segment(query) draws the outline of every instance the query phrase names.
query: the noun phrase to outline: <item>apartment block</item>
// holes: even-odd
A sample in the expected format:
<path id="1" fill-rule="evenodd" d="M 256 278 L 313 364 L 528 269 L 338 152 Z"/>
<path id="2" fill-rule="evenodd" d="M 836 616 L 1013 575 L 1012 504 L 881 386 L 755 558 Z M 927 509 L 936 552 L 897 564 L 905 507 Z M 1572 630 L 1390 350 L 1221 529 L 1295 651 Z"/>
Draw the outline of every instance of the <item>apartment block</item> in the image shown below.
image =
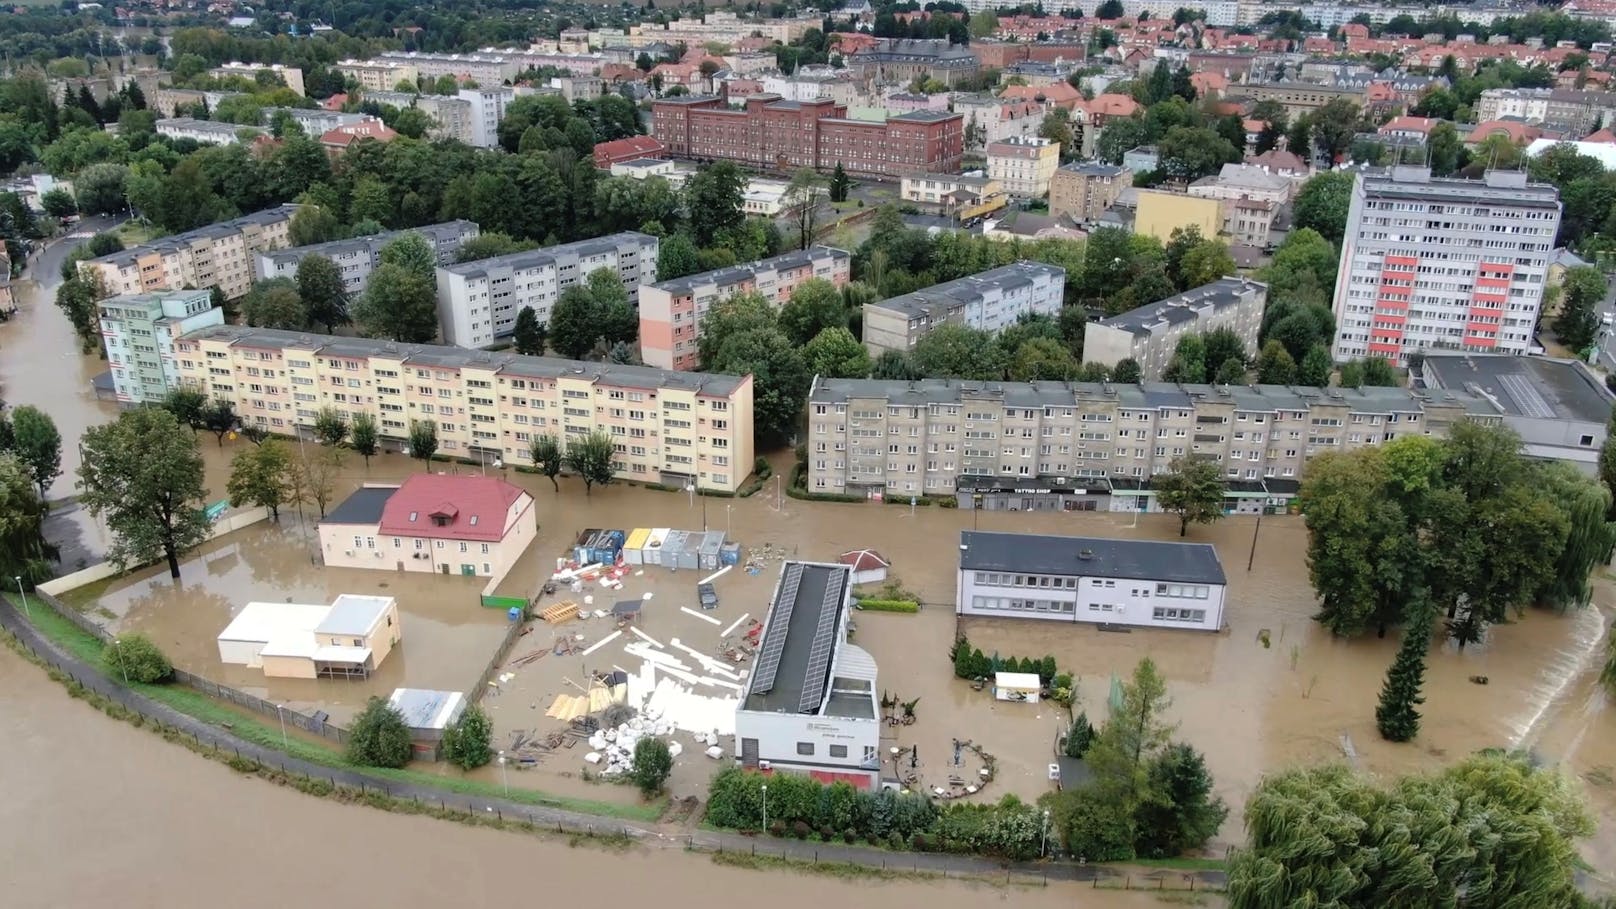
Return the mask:
<path id="1" fill-rule="evenodd" d="M 492 148 L 498 145 L 498 124 L 504 117 L 506 110 L 516 97 L 514 89 L 500 87 L 496 84 L 491 87 L 459 90 L 458 98 L 470 104 L 470 144 L 478 147 Z"/>
<path id="2" fill-rule="evenodd" d="M 259 73 L 268 73 L 299 96 L 305 96 L 304 74 L 300 68 L 280 64 L 227 62 L 208 71 L 208 75 L 218 79 L 237 76 L 256 81 Z"/>
<path id="3" fill-rule="evenodd" d="M 332 68 L 345 78 L 353 78 L 367 94 L 371 92 L 393 91 L 400 82 L 417 83 L 420 74 L 414 64 L 393 60 L 343 60 Z"/>
<path id="4" fill-rule="evenodd" d="M 676 370 L 692 370 L 699 367 L 698 345 L 702 321 L 712 305 L 741 293 L 757 293 L 776 307 L 785 305 L 795 288 L 809 279 L 821 278 L 840 288 L 850 281 L 850 253 L 822 245 L 763 260 L 643 286 L 639 289 L 640 338 L 641 356 L 647 365 Z"/>
<path id="5" fill-rule="evenodd" d="M 953 323 L 993 333 L 1015 323 L 1022 314 L 1057 315 L 1062 307 L 1065 284 L 1065 269 L 1048 264 L 1023 261 L 863 306 L 863 338 L 873 357 L 888 350 L 908 353 L 920 339 L 942 324 Z"/>
<path id="6" fill-rule="evenodd" d="M 1532 344 L 1562 210 L 1555 187 L 1529 183 L 1524 172 L 1489 171 L 1481 181 L 1433 178 L 1427 168 L 1395 167 L 1386 175 L 1360 175 L 1355 183 L 1344 235 L 1333 304 L 1337 328 L 1332 355 L 1339 361 L 1379 355 L 1402 367 L 1409 352 L 1434 349 L 1525 354 Z"/>
<path id="7" fill-rule="evenodd" d="M 187 117 L 158 119 L 154 125 L 158 135 L 174 139 L 189 139 L 200 144 L 229 145 L 238 144 L 243 136 L 250 138 L 266 135 L 266 130 L 254 126 L 204 120 Z"/>
<path id="8" fill-rule="evenodd" d="M 99 276 L 106 291 L 114 295 L 218 286 L 228 298 L 237 298 L 247 293 L 256 276 L 253 258 L 258 251 L 288 247 L 289 223 L 298 206 L 287 204 L 171 236 L 80 263 L 80 271 L 93 271 Z"/>
<path id="9" fill-rule="evenodd" d="M 929 379 L 910 382 L 816 378 L 809 395 L 808 482 L 810 491 L 867 496 L 955 496 L 961 507 L 1012 510 L 1157 510 L 1148 480 L 1180 456 L 1216 459 L 1226 477 L 1228 510 L 1257 511 L 1282 505 L 1297 489 L 1308 460 L 1318 454 L 1383 444 L 1406 434 L 1445 437 L 1454 422 L 1468 418 L 1496 423 L 1500 414 L 1487 400 L 1462 391 L 1411 391 L 1399 388 L 1325 389 L 1265 385 L 1239 386 L 1031 382 L 1009 383 Z"/>
<path id="10" fill-rule="evenodd" d="M 1117 201 L 1123 190 L 1132 187 L 1132 172 L 1125 167 L 1089 162 L 1067 164 L 1055 171 L 1050 184 L 1049 212 L 1052 217 L 1066 217 L 1078 223 L 1095 223 Z"/>
<path id="11" fill-rule="evenodd" d="M 426 114 L 434 124 L 428 128 L 427 137 L 433 139 L 452 139 L 471 144 L 473 137 L 472 130 L 473 106 L 470 101 L 456 96 L 417 94 L 392 91 L 366 91 L 363 96 L 365 100 L 402 109 L 414 107 Z"/>
<path id="12" fill-rule="evenodd" d="M 1180 340 L 1185 334 L 1209 332 L 1223 327 L 1231 330 L 1243 341 L 1247 355 L 1254 358 L 1266 303 L 1267 285 L 1241 278 L 1229 277 L 1085 326 L 1084 361 L 1112 366 L 1129 357 L 1139 364 L 1143 381 L 1159 381 Z M 1222 364 L 1208 364 L 1209 373 Z"/>
<path id="13" fill-rule="evenodd" d="M 440 267 L 437 271 L 438 313 L 446 342 L 462 347 L 484 347 L 514 331 L 517 314 L 526 307 L 534 310 L 541 324 L 548 324 L 551 307 L 566 289 L 587 280 L 589 274 L 602 267 L 617 271 L 633 302 L 640 284 L 655 281 L 659 244 L 657 238 L 633 231 L 577 242 Z"/>
<path id="14" fill-rule="evenodd" d="M 1219 200 L 1222 204 L 1222 231 L 1232 243 L 1249 245 L 1261 248 L 1271 245 L 1272 226 L 1280 207 L 1290 200 L 1295 184 L 1286 177 L 1271 173 L 1258 166 L 1242 164 L 1225 164 L 1219 174 L 1197 180 L 1188 187 L 1187 194 L 1193 197 Z"/>
<path id="15" fill-rule="evenodd" d="M 191 333 L 177 340 L 173 354 L 181 383 L 232 402 L 243 420 L 278 433 L 303 432 L 322 407 L 375 417 L 382 437 L 402 450 L 412 421 L 425 420 L 436 424 L 440 451 L 451 457 L 530 465 L 530 442 L 537 436 L 551 433 L 567 443 L 599 430 L 613 436 L 617 454 L 612 464 L 619 478 L 725 491 L 737 489 L 754 464 L 752 377 L 693 373 L 454 348 L 223 325 Z"/>
<path id="16" fill-rule="evenodd" d="M 986 145 L 987 172 L 989 176 L 1000 182 L 1010 196 L 1023 199 L 1037 199 L 1048 195 L 1051 181 L 1058 167 L 1061 148 L 1058 142 L 1040 137 L 1012 137 Z"/>
<path id="17" fill-rule="evenodd" d="M 328 258 L 337 266 L 343 279 L 345 291 L 352 297 L 365 292 L 370 274 L 378 263 L 380 250 L 393 240 L 410 233 L 420 235 L 434 248 L 439 267 L 453 264 L 462 244 L 479 235 L 479 226 L 471 221 L 459 220 L 398 231 L 305 246 L 258 252 L 255 257 L 256 279 L 295 278 L 298 266 L 305 257 L 316 255 Z"/>
<path id="18" fill-rule="evenodd" d="M 483 54 L 450 54 L 397 51 L 389 51 L 376 56 L 373 61 L 400 63 L 414 68 L 421 79 L 437 79 L 447 74 L 463 82 L 470 80 L 482 86 L 498 86 L 515 77 L 522 67 L 515 59 L 503 55 Z"/>
<path id="19" fill-rule="evenodd" d="M 213 306 L 210 292 L 205 289 L 116 296 L 97 303 L 99 326 L 118 401 L 137 404 L 160 401 L 179 383 L 172 349 L 175 339 L 188 332 L 225 323 L 223 309 Z"/>

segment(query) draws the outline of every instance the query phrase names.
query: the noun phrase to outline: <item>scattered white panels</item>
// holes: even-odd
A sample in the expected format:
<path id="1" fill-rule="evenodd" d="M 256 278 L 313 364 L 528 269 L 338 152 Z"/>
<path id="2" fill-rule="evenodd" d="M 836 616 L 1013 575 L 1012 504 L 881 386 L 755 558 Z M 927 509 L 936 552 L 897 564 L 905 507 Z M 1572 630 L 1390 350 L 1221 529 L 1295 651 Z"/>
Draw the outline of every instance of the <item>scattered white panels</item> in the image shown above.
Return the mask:
<path id="1" fill-rule="evenodd" d="M 614 631 L 613 633 L 602 639 L 589 647 L 582 652 L 581 656 L 587 657 L 597 650 L 621 636 L 622 631 Z"/>
<path id="2" fill-rule="evenodd" d="M 690 615 L 714 625 L 721 624 L 720 620 L 709 616 L 697 611 L 692 610 L 687 607 L 680 607 L 680 611 Z"/>
<path id="3" fill-rule="evenodd" d="M 722 631 L 721 636 L 727 637 L 738 627 L 749 618 L 749 613 L 745 613 L 733 623 Z"/>
<path id="4" fill-rule="evenodd" d="M 658 648 L 664 648 L 664 645 L 638 629 L 637 627 L 630 626 L 630 631 L 641 639 Z"/>
<path id="5" fill-rule="evenodd" d="M 703 584 L 710 583 L 732 570 L 733 565 L 729 565 L 722 568 L 716 572 L 702 579 L 699 583 Z"/>

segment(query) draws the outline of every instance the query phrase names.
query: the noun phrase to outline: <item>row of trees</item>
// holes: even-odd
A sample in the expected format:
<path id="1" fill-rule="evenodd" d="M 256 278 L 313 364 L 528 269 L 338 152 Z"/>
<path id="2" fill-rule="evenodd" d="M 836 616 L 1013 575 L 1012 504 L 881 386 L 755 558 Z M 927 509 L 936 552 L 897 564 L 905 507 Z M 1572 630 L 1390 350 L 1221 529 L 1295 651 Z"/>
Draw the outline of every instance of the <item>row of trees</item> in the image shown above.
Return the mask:
<path id="1" fill-rule="evenodd" d="M 52 565 L 59 556 L 57 548 L 45 539 L 44 525 L 49 510 L 43 495 L 49 483 L 59 472 L 60 439 L 49 417 L 29 406 L 8 414 L 0 402 L 0 576 L 24 578 L 28 583 L 39 583 L 52 575 Z"/>

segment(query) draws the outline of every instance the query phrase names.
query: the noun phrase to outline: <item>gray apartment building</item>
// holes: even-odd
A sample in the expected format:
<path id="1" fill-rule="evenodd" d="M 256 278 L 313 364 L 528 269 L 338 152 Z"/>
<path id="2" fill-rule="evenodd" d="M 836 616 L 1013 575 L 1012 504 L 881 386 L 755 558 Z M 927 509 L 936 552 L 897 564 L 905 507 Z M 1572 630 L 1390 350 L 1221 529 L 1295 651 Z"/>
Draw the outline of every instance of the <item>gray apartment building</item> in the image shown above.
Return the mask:
<path id="1" fill-rule="evenodd" d="M 394 91 L 368 91 L 363 94 L 364 100 L 401 109 L 415 107 L 430 117 L 434 124 L 428 128 L 427 137 L 434 139 L 454 139 L 467 144 L 472 144 L 474 107 L 471 101 L 457 96 L 406 93 Z"/>
<path id="2" fill-rule="evenodd" d="M 863 306 L 863 338 L 873 357 L 887 350 L 909 352 L 918 340 L 942 324 L 954 323 L 994 333 L 1014 323 L 1023 314 L 1057 315 L 1062 307 L 1065 283 L 1065 269 L 1048 264 L 1023 261 Z"/>
<path id="3" fill-rule="evenodd" d="M 1223 327 L 1232 330 L 1244 342 L 1248 356 L 1255 357 L 1267 295 L 1267 285 L 1241 278 L 1229 277 L 1107 319 L 1085 325 L 1084 360 L 1114 367 L 1120 360 L 1131 358 L 1139 364 L 1143 381 L 1159 381 L 1180 340 L 1185 334 L 1209 332 Z M 1209 371 L 1216 371 L 1219 364 L 1208 364 Z"/>
<path id="4" fill-rule="evenodd" d="M 420 235 L 435 249 L 439 267 L 453 263 L 463 243 L 479 235 L 479 226 L 474 222 L 459 220 L 368 236 L 284 249 L 260 251 L 255 257 L 255 268 L 258 280 L 295 277 L 298 266 L 305 257 L 318 254 L 332 260 L 342 275 L 346 292 L 352 297 L 364 292 L 370 275 L 376 266 L 381 249 L 390 242 L 406 234 L 413 233 Z"/>
<path id="5" fill-rule="evenodd" d="M 808 397 L 808 491 L 869 497 L 954 496 L 961 507 L 995 510 L 1157 510 L 1149 479 L 1179 457 L 1194 456 L 1217 460 L 1226 476 L 1229 511 L 1254 512 L 1283 506 L 1296 492 L 1308 459 L 1318 454 L 1379 445 L 1406 434 L 1444 436 L 1459 419 L 1499 420 L 1498 410 L 1483 398 L 1461 391 L 1388 388 L 1322 389 L 1272 385 L 1240 386 L 1039 382 L 1009 383 L 928 379 L 913 382 L 816 378 Z"/>

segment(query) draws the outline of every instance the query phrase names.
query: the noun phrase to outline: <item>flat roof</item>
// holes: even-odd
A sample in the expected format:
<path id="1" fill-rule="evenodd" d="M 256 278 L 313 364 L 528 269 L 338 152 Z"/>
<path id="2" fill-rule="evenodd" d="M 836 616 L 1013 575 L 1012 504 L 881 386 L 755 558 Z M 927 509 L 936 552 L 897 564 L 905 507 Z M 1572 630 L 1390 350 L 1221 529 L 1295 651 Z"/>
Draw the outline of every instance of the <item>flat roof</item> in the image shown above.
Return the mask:
<path id="1" fill-rule="evenodd" d="M 571 256 L 581 257 L 631 246 L 645 248 L 658 246 L 657 239 L 646 234 L 635 232 L 621 232 L 615 234 L 547 247 L 520 251 L 499 256 L 443 266 L 439 270 L 467 277 L 485 277 L 492 268 L 503 267 L 518 269 L 556 263 L 559 258 Z"/>
<path id="2" fill-rule="evenodd" d="M 333 257 L 353 252 L 365 251 L 374 256 L 389 242 L 411 233 L 420 234 L 435 246 L 466 236 L 477 236 L 479 226 L 471 221 L 457 220 L 395 231 L 387 231 L 377 234 L 303 246 L 259 251 L 257 255 L 273 261 L 288 262 L 297 262 L 310 255 Z"/>
<path id="3" fill-rule="evenodd" d="M 830 661 L 844 642 L 838 640 L 851 583 L 851 571 L 846 565 L 785 561 L 765 621 L 760 648 L 741 708 L 749 711 L 817 714 L 830 679 Z M 768 653 L 779 653 L 772 679 L 768 673 Z M 811 659 L 817 651 L 824 656 L 823 667 Z M 802 706 L 805 700 L 814 706 L 806 711 Z"/>
<path id="4" fill-rule="evenodd" d="M 87 261 L 123 267 L 134 265 L 140 256 L 156 253 L 172 252 L 191 245 L 197 240 L 204 238 L 217 238 L 240 232 L 245 227 L 251 225 L 261 226 L 282 221 L 289 221 L 299 208 L 297 204 L 284 204 L 229 220 L 208 225 L 186 232 L 158 238 L 147 243 Z"/>
<path id="5" fill-rule="evenodd" d="M 465 701 L 464 695 L 457 691 L 403 688 L 393 690 L 388 702 L 403 715 L 406 725 L 413 729 L 442 730 L 455 720 L 463 709 Z"/>
<path id="6" fill-rule="evenodd" d="M 351 594 L 342 594 L 335 600 L 326 616 L 315 629 L 315 634 L 346 635 L 367 636 L 397 602 L 394 597 Z"/>
<path id="7" fill-rule="evenodd" d="M 927 314 L 940 315 L 957 306 L 961 306 L 982 298 L 990 290 L 1006 290 L 1030 285 L 1039 276 L 1064 279 L 1065 273 L 1061 267 L 1036 262 L 1022 261 L 926 288 L 875 303 L 870 306 L 899 313 L 910 319 Z"/>
<path id="8" fill-rule="evenodd" d="M 1227 580 L 1214 547 L 1208 544 L 971 531 L 961 531 L 961 570 L 1011 571 L 1048 574 L 1223 585 Z"/>
<path id="9" fill-rule="evenodd" d="M 1192 321 L 1196 318 L 1196 310 L 1210 305 L 1215 311 L 1239 304 L 1254 290 L 1266 293 L 1267 285 L 1242 278 L 1225 277 L 1213 282 L 1100 321 L 1101 325 L 1126 331 L 1135 335 L 1149 335 L 1153 328 L 1162 324 Z"/>
<path id="10" fill-rule="evenodd" d="M 833 261 L 851 259 L 850 254 L 846 251 L 829 246 L 817 245 L 805 250 L 797 250 L 754 262 L 735 265 L 656 283 L 651 287 L 676 295 L 693 293 L 696 288 L 708 285 L 715 285 L 720 288 L 740 284 L 755 278 L 758 273 L 763 271 L 799 268 L 827 258 Z"/>
<path id="11" fill-rule="evenodd" d="M 342 524 L 379 524 L 386 502 L 398 490 L 397 486 L 383 486 L 379 487 L 360 487 L 328 513 L 321 523 Z"/>
<path id="12" fill-rule="evenodd" d="M 330 607 L 319 604 L 248 602 L 218 636 L 218 640 L 268 643 L 275 640 L 300 633 L 309 634 L 325 619 Z"/>
<path id="13" fill-rule="evenodd" d="M 1489 400 L 1505 415 L 1521 418 L 1553 420 L 1573 420 L 1603 424 L 1610 418 L 1612 406 L 1616 399 L 1591 372 L 1574 360 L 1494 354 L 1466 354 L 1428 351 L 1421 370 L 1427 381 L 1441 388 L 1458 388 Z"/>

